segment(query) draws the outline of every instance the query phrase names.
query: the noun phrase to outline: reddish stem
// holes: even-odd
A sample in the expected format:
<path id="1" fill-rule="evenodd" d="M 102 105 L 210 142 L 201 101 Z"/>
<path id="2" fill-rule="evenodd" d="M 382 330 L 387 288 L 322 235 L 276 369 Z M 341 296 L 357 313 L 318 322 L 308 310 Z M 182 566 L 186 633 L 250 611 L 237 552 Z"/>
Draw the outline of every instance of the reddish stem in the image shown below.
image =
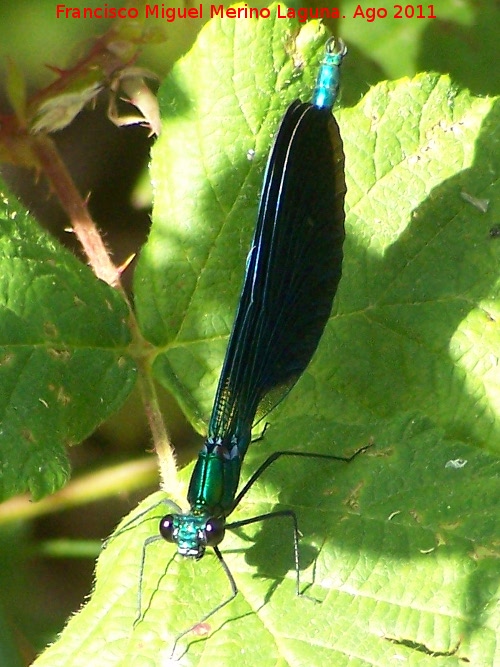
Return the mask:
<path id="1" fill-rule="evenodd" d="M 112 262 L 100 234 L 95 225 L 88 211 L 87 205 L 80 195 L 69 174 L 51 138 L 47 135 L 40 134 L 33 137 L 32 146 L 44 174 L 58 198 L 62 206 L 68 215 L 72 228 L 83 248 L 91 266 L 97 277 L 114 287 L 121 289 L 119 269 Z"/>

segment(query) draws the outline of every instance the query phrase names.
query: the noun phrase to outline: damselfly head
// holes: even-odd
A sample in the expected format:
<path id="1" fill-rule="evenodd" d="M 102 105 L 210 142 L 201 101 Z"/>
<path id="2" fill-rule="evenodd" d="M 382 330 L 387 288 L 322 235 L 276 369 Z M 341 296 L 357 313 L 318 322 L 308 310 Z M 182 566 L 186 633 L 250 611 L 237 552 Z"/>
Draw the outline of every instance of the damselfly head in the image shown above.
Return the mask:
<path id="1" fill-rule="evenodd" d="M 160 534 L 166 541 L 177 544 L 178 553 L 183 556 L 193 558 L 197 560 L 203 557 L 206 547 L 215 547 L 222 541 L 225 531 L 225 521 L 221 518 L 212 517 L 206 514 L 198 515 L 189 512 L 188 514 L 167 514 L 160 520 L 159 529 Z"/>

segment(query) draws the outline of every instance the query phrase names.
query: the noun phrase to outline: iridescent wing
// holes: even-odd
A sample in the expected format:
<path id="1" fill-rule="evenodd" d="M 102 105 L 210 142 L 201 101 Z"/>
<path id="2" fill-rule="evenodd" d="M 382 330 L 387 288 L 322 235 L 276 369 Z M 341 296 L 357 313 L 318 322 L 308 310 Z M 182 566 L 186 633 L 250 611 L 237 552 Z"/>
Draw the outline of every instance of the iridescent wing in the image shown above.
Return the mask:
<path id="1" fill-rule="evenodd" d="M 209 426 L 209 437 L 226 439 L 232 435 L 249 434 L 257 412 L 261 418 L 271 410 L 290 389 L 307 366 L 316 349 L 331 311 L 332 303 L 341 276 L 342 248 L 344 237 L 344 206 L 345 186 L 343 146 L 338 126 L 330 110 L 296 100 L 289 107 L 283 118 L 267 164 L 256 229 L 247 261 L 244 283 L 220 378 Z"/>

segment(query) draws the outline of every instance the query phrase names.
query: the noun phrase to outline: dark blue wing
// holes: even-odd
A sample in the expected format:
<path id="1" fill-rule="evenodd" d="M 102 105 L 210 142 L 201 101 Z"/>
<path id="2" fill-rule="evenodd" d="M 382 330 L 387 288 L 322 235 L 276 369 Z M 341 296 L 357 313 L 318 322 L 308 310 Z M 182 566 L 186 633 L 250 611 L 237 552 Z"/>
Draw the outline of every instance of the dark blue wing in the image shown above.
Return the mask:
<path id="1" fill-rule="evenodd" d="M 316 349 L 330 313 L 333 299 L 341 276 L 342 248 L 344 237 L 344 207 L 345 185 L 343 148 L 338 126 L 329 109 L 295 101 L 284 115 L 267 164 L 256 229 L 248 259 L 244 283 L 220 378 L 209 426 L 209 436 L 225 440 L 232 435 L 249 434 L 257 409 L 262 416 L 276 405 L 304 371 Z"/>

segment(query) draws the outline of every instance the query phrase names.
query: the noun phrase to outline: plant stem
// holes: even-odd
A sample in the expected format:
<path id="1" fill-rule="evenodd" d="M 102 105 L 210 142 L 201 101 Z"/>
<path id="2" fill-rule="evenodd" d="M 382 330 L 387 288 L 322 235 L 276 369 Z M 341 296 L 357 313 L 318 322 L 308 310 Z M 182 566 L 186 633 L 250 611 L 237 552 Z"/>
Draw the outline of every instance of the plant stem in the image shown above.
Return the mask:
<path id="1" fill-rule="evenodd" d="M 100 234 L 88 211 L 86 203 L 82 198 L 75 185 L 51 138 L 47 135 L 42 134 L 33 138 L 33 149 L 48 181 L 70 219 L 71 227 L 81 244 L 92 268 L 97 277 L 124 293 L 120 283 L 120 273 L 111 260 Z"/>
<path id="2" fill-rule="evenodd" d="M 159 460 L 160 470 L 162 481 L 162 487 L 177 501 L 183 496 L 177 477 L 177 468 L 175 455 L 162 415 L 151 368 L 151 358 L 144 356 L 139 362 L 139 385 L 146 414 L 153 438 L 155 450 Z"/>
<path id="3" fill-rule="evenodd" d="M 87 205 L 80 195 L 51 138 L 46 135 L 39 135 L 34 138 L 33 148 L 48 180 L 68 215 L 74 232 L 79 240 L 97 277 L 119 290 L 128 305 L 129 315 L 129 323 L 133 339 L 130 351 L 138 363 L 139 379 L 142 397 L 156 452 L 159 458 L 163 481 L 169 490 L 176 491 L 176 464 L 172 446 L 164 424 L 152 376 L 150 359 L 154 348 L 142 337 L 134 312 L 120 281 L 120 271 L 112 262 L 101 236 L 88 211 Z"/>

